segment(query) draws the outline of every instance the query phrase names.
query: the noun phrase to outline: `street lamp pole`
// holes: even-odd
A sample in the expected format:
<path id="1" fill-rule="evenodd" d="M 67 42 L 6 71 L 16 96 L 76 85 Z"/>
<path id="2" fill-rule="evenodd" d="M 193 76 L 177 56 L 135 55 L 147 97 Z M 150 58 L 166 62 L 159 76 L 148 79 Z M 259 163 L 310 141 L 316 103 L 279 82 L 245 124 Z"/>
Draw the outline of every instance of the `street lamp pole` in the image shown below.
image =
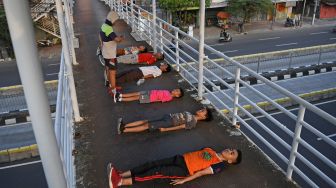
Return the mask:
<path id="1" fill-rule="evenodd" d="M 302 27 L 303 21 L 304 11 L 305 13 L 306 0 L 304 0 L 303 8 L 301 16 L 300 26 Z"/>
<path id="2" fill-rule="evenodd" d="M 198 84 L 198 99 L 201 100 L 202 100 L 203 96 L 203 74 L 204 52 L 204 41 L 205 23 L 205 0 L 200 0 L 200 18 L 199 23 L 200 27 L 199 32 L 199 65 Z"/>

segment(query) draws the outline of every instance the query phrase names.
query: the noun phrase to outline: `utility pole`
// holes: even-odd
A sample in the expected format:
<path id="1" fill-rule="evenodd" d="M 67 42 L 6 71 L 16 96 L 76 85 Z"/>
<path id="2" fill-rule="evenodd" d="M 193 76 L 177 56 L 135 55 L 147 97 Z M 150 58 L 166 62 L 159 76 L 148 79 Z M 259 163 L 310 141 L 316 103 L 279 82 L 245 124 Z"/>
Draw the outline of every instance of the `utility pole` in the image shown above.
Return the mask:
<path id="1" fill-rule="evenodd" d="M 315 0 L 315 3 L 313 16 L 311 25 L 314 25 L 316 13 L 318 0 Z"/>
<path id="2" fill-rule="evenodd" d="M 306 0 L 304 0 L 303 8 L 301 16 L 300 25 L 301 28 L 303 23 L 303 18 L 305 10 Z"/>

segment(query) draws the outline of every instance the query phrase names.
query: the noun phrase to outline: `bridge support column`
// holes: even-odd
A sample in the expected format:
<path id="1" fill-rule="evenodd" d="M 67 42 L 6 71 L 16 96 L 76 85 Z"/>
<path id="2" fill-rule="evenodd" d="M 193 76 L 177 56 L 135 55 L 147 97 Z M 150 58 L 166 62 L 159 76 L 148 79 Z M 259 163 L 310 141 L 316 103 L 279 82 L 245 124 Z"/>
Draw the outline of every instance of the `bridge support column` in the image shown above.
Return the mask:
<path id="1" fill-rule="evenodd" d="M 4 0 L 5 10 L 13 46 L 22 83 L 26 100 L 32 123 L 34 134 L 36 139 L 40 154 L 45 175 L 48 183 L 48 187 L 53 188 L 66 188 L 67 185 L 62 163 L 52 123 L 48 98 L 44 83 L 41 64 L 38 56 L 33 25 L 30 12 L 28 1 L 16 0 Z"/>

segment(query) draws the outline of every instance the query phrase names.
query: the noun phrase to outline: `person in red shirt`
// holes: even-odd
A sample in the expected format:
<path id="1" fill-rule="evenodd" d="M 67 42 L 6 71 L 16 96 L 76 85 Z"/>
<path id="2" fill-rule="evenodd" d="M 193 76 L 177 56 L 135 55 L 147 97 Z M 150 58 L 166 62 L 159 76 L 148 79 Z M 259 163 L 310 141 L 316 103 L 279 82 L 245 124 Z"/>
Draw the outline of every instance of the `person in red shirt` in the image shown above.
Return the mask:
<path id="1" fill-rule="evenodd" d="M 138 101 L 142 104 L 146 103 L 161 102 L 168 102 L 173 100 L 173 98 L 179 98 L 183 96 L 183 90 L 180 88 L 176 89 L 174 89 L 170 91 L 168 90 L 156 90 L 144 91 L 129 93 L 117 93 L 115 102 L 123 102 Z"/>
<path id="2" fill-rule="evenodd" d="M 158 61 L 164 59 L 164 55 L 161 53 L 153 53 L 147 52 L 149 53 L 131 54 L 120 56 L 117 58 L 118 62 L 118 63 L 127 64 L 145 64 L 149 65 L 153 64 Z"/>
<path id="3" fill-rule="evenodd" d="M 158 179 L 172 179 L 170 184 L 174 185 L 183 184 L 187 182 L 195 179 L 202 176 L 216 174 L 220 172 L 229 164 L 239 164 L 242 159 L 242 152 L 237 149 L 226 149 L 218 153 L 210 148 L 205 148 L 200 150 L 183 154 L 184 155 L 176 155 L 172 157 L 155 161 L 149 162 L 139 166 L 120 173 L 110 162 L 107 167 L 108 173 L 108 179 L 110 188 L 114 188 L 122 186 L 131 185 L 141 182 L 153 180 Z M 172 166 L 174 170 L 170 169 Z"/>

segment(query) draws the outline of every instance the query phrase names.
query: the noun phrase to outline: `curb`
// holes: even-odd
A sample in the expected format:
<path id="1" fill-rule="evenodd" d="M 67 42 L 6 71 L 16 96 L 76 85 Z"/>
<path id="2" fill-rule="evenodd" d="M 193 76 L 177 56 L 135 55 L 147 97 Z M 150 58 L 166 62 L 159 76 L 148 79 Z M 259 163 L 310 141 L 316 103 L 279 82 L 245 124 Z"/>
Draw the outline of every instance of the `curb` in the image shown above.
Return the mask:
<path id="1" fill-rule="evenodd" d="M 29 113 L 27 109 L 23 110 L 21 110 L 9 112 L 4 114 L 0 114 L 0 126 L 4 126 L 9 125 L 20 123 L 31 122 L 31 117 L 30 119 Z M 56 111 L 55 113 L 56 106 L 51 106 L 51 117 L 54 118 L 56 117 Z"/>
<path id="2" fill-rule="evenodd" d="M 24 159 L 35 157 L 39 156 L 39 152 L 38 149 L 37 144 L 32 144 L 34 145 L 25 146 L 23 147 L 13 148 L 5 150 L 1 150 L 0 153 L 0 163 L 4 163 L 11 162 Z"/>
<path id="3" fill-rule="evenodd" d="M 298 95 L 300 97 L 304 99 L 309 102 L 312 102 L 324 99 L 331 98 L 336 96 L 336 88 L 332 88 L 328 89 L 306 93 Z M 296 101 L 292 101 L 289 97 L 285 97 L 283 98 L 276 99 L 273 101 L 284 107 L 287 107 L 297 105 Z M 278 110 L 270 103 L 271 102 L 266 101 L 262 102 L 258 102 L 256 105 L 266 111 Z M 252 105 L 244 105 L 243 108 L 252 114 L 259 113 Z M 231 112 L 227 109 L 224 109 L 220 111 L 225 115 L 229 114 Z M 238 109 L 238 115 L 242 116 L 246 115 L 241 111 L 243 110 Z"/>

